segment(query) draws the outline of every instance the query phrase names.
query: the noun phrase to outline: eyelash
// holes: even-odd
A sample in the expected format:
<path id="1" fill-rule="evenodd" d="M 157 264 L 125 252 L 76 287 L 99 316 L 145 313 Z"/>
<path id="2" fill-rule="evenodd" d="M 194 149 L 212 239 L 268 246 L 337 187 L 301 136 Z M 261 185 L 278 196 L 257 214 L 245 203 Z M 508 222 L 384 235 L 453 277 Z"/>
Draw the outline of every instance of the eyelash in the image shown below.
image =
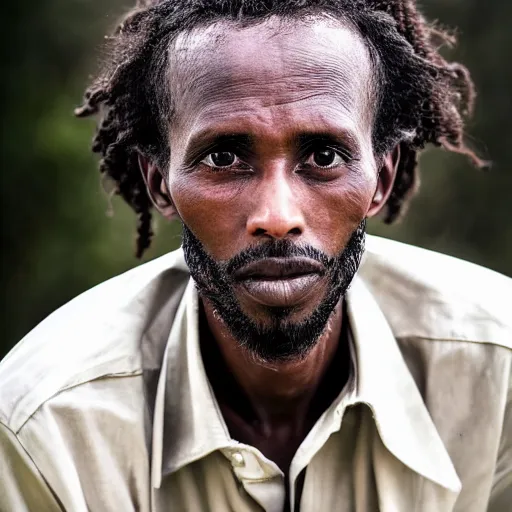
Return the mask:
<path id="1" fill-rule="evenodd" d="M 307 156 L 306 162 L 312 158 L 317 151 L 324 150 L 329 150 L 334 152 L 336 156 L 342 160 L 337 164 L 332 164 L 325 166 L 311 165 L 312 168 L 317 169 L 329 169 L 337 167 L 341 165 L 347 165 L 351 160 L 351 158 L 347 151 L 334 147 L 327 145 L 320 148 L 316 148 L 312 150 L 308 151 Z"/>
<path id="2" fill-rule="evenodd" d="M 324 146 L 319 146 L 316 148 L 310 148 L 306 151 L 302 152 L 303 156 L 302 161 L 308 165 L 309 169 L 326 170 L 335 168 L 341 165 L 347 165 L 354 160 L 346 150 L 330 146 L 329 144 Z M 211 151 L 200 159 L 196 164 L 203 164 L 210 168 L 212 172 L 217 172 L 233 170 L 235 168 L 241 169 L 241 167 L 246 170 L 250 169 L 250 166 L 243 161 L 238 155 L 236 151 L 231 151 L 223 148 L 215 151 Z M 313 157 L 314 153 L 320 150 L 332 150 L 342 161 L 337 164 L 326 166 L 322 166 L 307 164 L 307 159 L 308 160 Z M 224 152 L 232 153 L 236 159 L 235 163 L 228 166 L 219 167 L 203 162 L 213 154 Z"/>
<path id="3" fill-rule="evenodd" d="M 207 154 L 201 161 L 201 163 L 213 154 L 226 152 L 227 153 L 231 153 L 235 156 L 235 160 L 236 159 L 234 163 L 228 166 L 217 166 L 208 164 L 204 164 L 214 169 L 223 169 L 227 170 L 231 168 L 235 167 L 241 164 L 246 165 L 234 151 L 215 151 L 215 152 Z"/>

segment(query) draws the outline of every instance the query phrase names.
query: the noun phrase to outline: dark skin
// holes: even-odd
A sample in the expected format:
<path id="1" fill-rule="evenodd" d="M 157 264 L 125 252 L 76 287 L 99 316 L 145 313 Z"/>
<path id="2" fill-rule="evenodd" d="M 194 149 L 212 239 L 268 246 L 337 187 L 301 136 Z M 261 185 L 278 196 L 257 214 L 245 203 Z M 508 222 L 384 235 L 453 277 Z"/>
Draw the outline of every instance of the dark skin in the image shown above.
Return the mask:
<path id="1" fill-rule="evenodd" d="M 158 210 L 169 220 L 178 215 L 216 260 L 226 260 L 250 246 L 275 238 L 289 238 L 298 243 L 307 243 L 333 256 L 341 252 L 361 220 L 379 213 L 391 192 L 399 155 L 398 150 L 377 158 L 372 147 L 374 73 L 369 53 L 361 36 L 349 24 L 327 18 L 283 24 L 274 18 L 252 27 L 240 28 L 224 23 L 179 36 L 172 53 L 170 86 L 177 109 L 169 133 L 171 157 L 169 169 L 162 169 L 141 157 L 141 167 L 149 191 Z M 348 376 L 348 354 L 344 331 L 343 305 L 341 299 L 313 349 L 304 358 L 282 362 L 265 362 L 241 348 L 207 300 L 202 300 L 201 341 L 205 366 L 228 427 L 233 437 L 257 448 L 287 474 L 295 452 L 318 418 L 342 389 Z M 297 304 L 287 320 L 299 321 L 313 312 L 326 292 L 323 280 L 315 286 L 305 303 Z M 241 292 L 237 297 L 245 313 L 257 322 L 269 322 L 268 310 Z"/>
<path id="2" fill-rule="evenodd" d="M 206 367 L 210 369 L 209 380 L 215 392 L 224 418 L 232 436 L 239 441 L 256 447 L 279 466 L 286 476 L 292 459 L 304 438 L 314 425 L 320 416 L 336 398 L 347 378 L 350 368 L 350 355 L 345 331 L 340 329 L 339 343 L 325 348 L 335 349 L 335 353 L 323 359 L 329 362 L 325 371 L 311 374 L 311 387 L 299 395 L 295 395 L 296 389 L 292 388 L 289 396 L 282 392 L 279 400 L 269 401 L 264 395 L 258 409 L 253 408 L 253 402 L 240 384 L 240 369 L 233 373 L 212 332 L 204 308 L 201 315 L 200 327 L 203 359 Z M 274 365 L 274 384 L 277 390 L 284 390 L 290 383 L 290 374 L 284 373 L 285 365 Z M 270 365 L 260 365 L 259 374 L 250 368 L 252 378 L 265 378 Z M 290 412 L 295 408 L 303 408 L 304 414 L 297 418 L 296 423 L 290 423 Z M 246 358 L 242 369 L 253 366 L 256 361 Z M 262 414 L 272 420 L 272 428 L 269 423 L 261 423 Z M 333 329 L 337 328 L 341 320 L 340 314 L 333 322 Z M 304 378 L 297 371 L 292 378 Z M 261 406 L 262 402 L 268 404 L 267 410 Z M 305 392 L 309 395 L 309 404 L 306 400 Z M 286 409 L 280 410 L 284 402 Z"/>

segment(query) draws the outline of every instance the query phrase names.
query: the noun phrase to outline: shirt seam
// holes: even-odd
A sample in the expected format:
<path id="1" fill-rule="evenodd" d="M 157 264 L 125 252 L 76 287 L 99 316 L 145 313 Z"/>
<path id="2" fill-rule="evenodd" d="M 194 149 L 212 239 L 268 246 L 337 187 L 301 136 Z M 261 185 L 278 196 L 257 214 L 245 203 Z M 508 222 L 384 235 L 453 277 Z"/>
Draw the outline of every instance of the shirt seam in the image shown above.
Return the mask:
<path id="1" fill-rule="evenodd" d="M 102 375 L 68 385 L 63 387 L 37 405 L 33 411 L 27 415 L 27 416 L 20 424 L 18 428 L 14 430 L 10 427 L 8 427 L 11 432 L 17 436 L 33 416 L 39 411 L 42 406 L 60 394 L 85 384 L 99 380 L 114 378 L 127 378 L 138 377 L 142 375 L 142 369 L 130 373 L 122 372 Z M 4 421 L 0 420 L 0 423 L 7 427 Z"/>
<path id="2" fill-rule="evenodd" d="M 429 341 L 446 342 L 450 342 L 467 343 L 483 345 L 492 345 L 506 349 L 512 352 L 512 339 L 510 346 L 498 341 L 486 340 L 485 341 L 467 338 L 457 337 L 428 336 L 418 334 L 411 333 L 409 334 L 401 334 L 396 336 L 397 340 L 412 338 Z"/>

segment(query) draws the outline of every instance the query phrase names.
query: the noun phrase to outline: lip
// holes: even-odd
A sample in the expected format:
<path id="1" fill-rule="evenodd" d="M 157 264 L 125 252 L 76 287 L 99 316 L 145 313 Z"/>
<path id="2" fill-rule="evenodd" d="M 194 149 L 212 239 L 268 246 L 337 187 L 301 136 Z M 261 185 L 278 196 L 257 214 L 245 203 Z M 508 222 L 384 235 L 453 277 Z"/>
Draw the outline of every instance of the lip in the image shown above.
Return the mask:
<path id="1" fill-rule="evenodd" d="M 323 265 L 316 261 L 309 258 L 301 257 L 293 258 L 268 258 L 256 261 L 245 266 L 234 273 L 235 280 L 256 279 L 266 279 L 270 280 L 281 279 L 287 279 L 309 274 L 323 274 L 324 270 Z"/>
<path id="2" fill-rule="evenodd" d="M 233 275 L 244 294 L 257 303 L 269 307 L 293 307 L 305 302 L 314 291 L 318 283 L 323 279 L 324 268 L 321 264 L 313 260 L 306 258 L 270 258 L 247 265 Z"/>

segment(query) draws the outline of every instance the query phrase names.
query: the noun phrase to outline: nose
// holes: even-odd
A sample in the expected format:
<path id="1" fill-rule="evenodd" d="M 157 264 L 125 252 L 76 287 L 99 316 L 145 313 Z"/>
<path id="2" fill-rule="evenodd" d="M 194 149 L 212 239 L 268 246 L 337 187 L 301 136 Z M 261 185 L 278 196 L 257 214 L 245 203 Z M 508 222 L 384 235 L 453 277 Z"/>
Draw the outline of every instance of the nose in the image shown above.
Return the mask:
<path id="1" fill-rule="evenodd" d="M 279 173 L 273 178 L 264 178 L 254 196 L 254 206 L 247 220 L 247 230 L 249 235 L 257 237 L 264 236 L 280 239 L 287 237 L 301 235 L 305 230 L 305 220 L 298 199 L 292 190 L 284 173 Z"/>

